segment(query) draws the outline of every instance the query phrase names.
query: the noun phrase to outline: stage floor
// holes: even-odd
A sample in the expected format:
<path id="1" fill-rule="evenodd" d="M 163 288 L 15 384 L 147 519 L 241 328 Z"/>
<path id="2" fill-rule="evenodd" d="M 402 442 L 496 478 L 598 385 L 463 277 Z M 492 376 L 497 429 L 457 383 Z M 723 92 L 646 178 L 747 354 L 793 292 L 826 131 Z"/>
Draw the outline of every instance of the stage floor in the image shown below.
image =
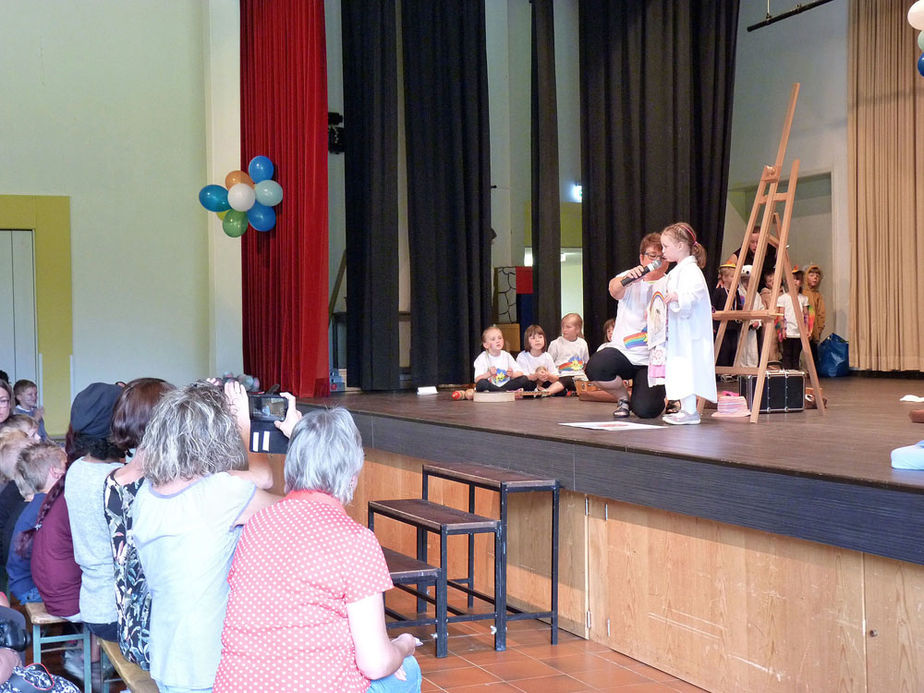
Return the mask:
<path id="1" fill-rule="evenodd" d="M 924 405 L 899 402 L 904 394 L 924 395 L 924 380 L 863 377 L 822 379 L 822 387 L 829 401 L 827 414 L 823 416 L 816 410 L 761 415 L 756 425 L 743 420 L 715 419 L 707 409 L 699 426 L 668 426 L 659 419 L 642 420 L 633 416 L 625 421 L 652 424 L 654 429 L 619 431 L 597 431 L 558 425 L 567 422 L 612 421 L 613 404 L 586 402 L 570 396 L 500 403 L 478 403 L 452 400 L 449 391 L 424 397 L 411 393 L 344 393 L 302 402 L 313 405 L 341 405 L 356 413 L 529 438 L 737 466 L 893 488 L 924 490 L 924 472 L 893 470 L 890 465 L 890 450 L 924 440 L 924 425 L 910 422 L 909 412 Z"/>

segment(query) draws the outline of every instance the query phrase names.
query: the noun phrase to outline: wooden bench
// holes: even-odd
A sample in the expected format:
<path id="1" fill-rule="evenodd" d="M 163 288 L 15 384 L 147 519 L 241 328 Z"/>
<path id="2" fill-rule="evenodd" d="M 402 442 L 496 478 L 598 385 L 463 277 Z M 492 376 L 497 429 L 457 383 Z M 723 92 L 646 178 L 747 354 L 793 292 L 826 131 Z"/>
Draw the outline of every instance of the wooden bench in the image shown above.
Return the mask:
<path id="1" fill-rule="evenodd" d="M 423 613 L 418 613 L 417 618 L 411 619 L 386 606 L 385 613 L 397 620 L 386 624 L 388 628 L 407 627 L 434 625 L 436 629 L 436 655 L 438 659 L 448 655 L 447 606 L 447 597 L 444 581 L 438 568 L 390 549 L 383 547 L 383 551 L 392 581 L 396 587 L 430 603 L 435 607 L 434 618 L 429 618 Z M 434 586 L 435 596 L 431 597 L 423 592 L 421 587 Z M 407 587 L 413 583 L 414 588 Z"/>
<path id="2" fill-rule="evenodd" d="M 467 613 L 448 605 L 447 610 L 455 615 L 446 617 L 447 624 L 488 619 L 494 620 L 495 650 L 500 651 L 506 650 L 506 625 L 507 607 L 505 591 L 505 573 L 500 569 L 505 560 L 505 553 L 501 542 L 500 521 L 420 499 L 400 499 L 396 500 L 369 500 L 368 505 L 368 528 L 374 531 L 374 517 L 380 515 L 410 525 L 417 530 L 417 560 L 427 564 L 427 532 L 439 535 L 440 547 L 440 561 L 437 591 L 447 592 L 447 587 L 458 589 L 493 604 L 494 609 L 490 612 Z M 478 533 L 492 533 L 495 540 L 495 589 L 493 598 L 488 598 L 472 589 L 471 581 L 463 579 L 452 581 L 447 580 L 447 540 L 450 535 L 472 535 Z M 418 597 L 418 613 L 424 610 L 424 598 Z M 438 655 L 446 640 L 437 638 Z"/>
<path id="3" fill-rule="evenodd" d="M 102 670 L 106 669 L 105 663 L 107 659 L 112 665 L 121 680 L 132 693 L 159 693 L 156 684 L 147 672 L 124 658 L 117 643 L 109 641 L 100 640 L 102 652 Z M 114 679 L 108 679 L 102 682 L 102 693 L 109 693 L 110 685 Z"/>
<path id="4" fill-rule="evenodd" d="M 28 602 L 24 604 L 27 616 L 32 626 L 33 662 L 38 664 L 42 663 L 43 645 L 76 641 L 81 641 L 83 649 L 84 677 L 84 693 L 92 693 L 90 633 L 84 624 L 74 624 L 80 626 L 80 631 L 76 633 L 67 633 L 59 635 L 48 635 L 46 630 L 49 626 L 61 624 L 68 624 L 72 622 L 48 613 L 43 602 Z M 47 651 L 74 649 L 64 646 L 60 646 Z"/>

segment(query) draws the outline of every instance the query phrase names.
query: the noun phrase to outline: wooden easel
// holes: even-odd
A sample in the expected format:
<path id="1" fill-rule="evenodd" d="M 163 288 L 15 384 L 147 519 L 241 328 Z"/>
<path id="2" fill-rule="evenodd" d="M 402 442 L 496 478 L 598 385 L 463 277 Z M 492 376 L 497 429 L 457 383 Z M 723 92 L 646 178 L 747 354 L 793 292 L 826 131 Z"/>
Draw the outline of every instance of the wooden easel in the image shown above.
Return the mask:
<path id="1" fill-rule="evenodd" d="M 799 159 L 793 162 L 784 193 L 779 191 L 780 176 L 799 91 L 799 83 L 794 83 L 778 150 L 774 164 L 764 166 L 757 192 L 739 251 L 732 283 L 724 309 L 713 314 L 714 319 L 719 321 L 715 344 L 715 353 L 717 357 L 725 335 L 728 320 L 736 320 L 742 323 L 734 363 L 732 367 L 716 367 L 716 374 L 756 375 L 757 379 L 750 417 L 752 423 L 757 422 L 767 371 L 770 348 L 775 337 L 774 323 L 778 317 L 776 304 L 781 291 L 783 272 L 791 278 L 792 267 L 788 253 L 788 240 L 799 167 Z M 762 268 L 769 243 L 777 248 L 777 260 L 771 287 L 770 308 L 751 310 L 761 277 L 753 275 L 746 292 L 745 310 L 731 310 L 736 297 L 751 234 L 762 208 L 759 238 L 753 261 L 754 268 Z M 739 365 L 747 337 L 747 322 L 759 319 L 763 324 L 763 343 L 758 367 L 754 368 Z M 812 385 L 818 394 L 815 398 L 819 412 L 824 415 L 826 411 L 811 350 L 806 325 L 799 319 L 800 337 Z M 799 305 L 798 296 L 792 281 L 787 281 L 788 292 L 795 306 Z M 782 223 L 775 209 L 780 202 L 783 206 Z"/>

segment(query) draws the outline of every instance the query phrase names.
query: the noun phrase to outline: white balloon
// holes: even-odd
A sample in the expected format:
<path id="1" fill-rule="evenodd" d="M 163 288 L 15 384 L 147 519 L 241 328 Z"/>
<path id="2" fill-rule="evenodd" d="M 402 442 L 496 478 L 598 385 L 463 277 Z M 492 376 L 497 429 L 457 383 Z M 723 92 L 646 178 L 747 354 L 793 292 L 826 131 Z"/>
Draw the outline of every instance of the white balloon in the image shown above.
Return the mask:
<path id="1" fill-rule="evenodd" d="M 237 183 L 228 190 L 228 201 L 232 209 L 239 211 L 245 212 L 252 208 L 255 202 L 255 192 L 253 187 L 245 183 Z"/>
<path id="2" fill-rule="evenodd" d="M 924 30 L 924 0 L 917 0 L 910 8 L 907 16 L 909 24 L 916 29 L 920 30 Z"/>

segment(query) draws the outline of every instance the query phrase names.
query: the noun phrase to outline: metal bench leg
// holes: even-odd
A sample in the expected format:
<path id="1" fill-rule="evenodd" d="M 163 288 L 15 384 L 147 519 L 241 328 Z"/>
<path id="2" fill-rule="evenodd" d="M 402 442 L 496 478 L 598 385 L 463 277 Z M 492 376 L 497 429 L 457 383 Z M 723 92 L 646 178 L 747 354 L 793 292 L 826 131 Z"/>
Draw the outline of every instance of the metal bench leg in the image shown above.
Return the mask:
<path id="1" fill-rule="evenodd" d="M 495 533 L 495 626 L 496 630 L 495 637 L 495 651 L 506 651 L 506 618 L 507 614 L 506 601 L 506 539 L 500 526 Z M 502 499 L 502 508 L 505 501 Z"/>
<path id="2" fill-rule="evenodd" d="M 436 598 L 436 632 L 437 636 L 436 643 L 436 654 L 437 658 L 447 657 L 448 651 L 447 599 L 447 591 L 446 574 L 442 570 L 435 584 Z"/>
<path id="3" fill-rule="evenodd" d="M 559 490 L 557 486 L 552 490 L 552 517 L 551 578 L 551 644 L 555 646 L 558 642 L 558 598 L 559 586 L 558 582 L 559 566 Z"/>
<path id="4" fill-rule="evenodd" d="M 468 534 L 468 549 L 467 578 L 466 582 L 469 589 L 474 589 L 474 563 L 475 541 L 474 534 Z M 475 514 L 475 486 L 470 484 L 469 487 L 469 512 Z M 469 593 L 467 599 L 467 605 L 469 609 L 473 609 L 474 599 L 473 595 Z"/>

